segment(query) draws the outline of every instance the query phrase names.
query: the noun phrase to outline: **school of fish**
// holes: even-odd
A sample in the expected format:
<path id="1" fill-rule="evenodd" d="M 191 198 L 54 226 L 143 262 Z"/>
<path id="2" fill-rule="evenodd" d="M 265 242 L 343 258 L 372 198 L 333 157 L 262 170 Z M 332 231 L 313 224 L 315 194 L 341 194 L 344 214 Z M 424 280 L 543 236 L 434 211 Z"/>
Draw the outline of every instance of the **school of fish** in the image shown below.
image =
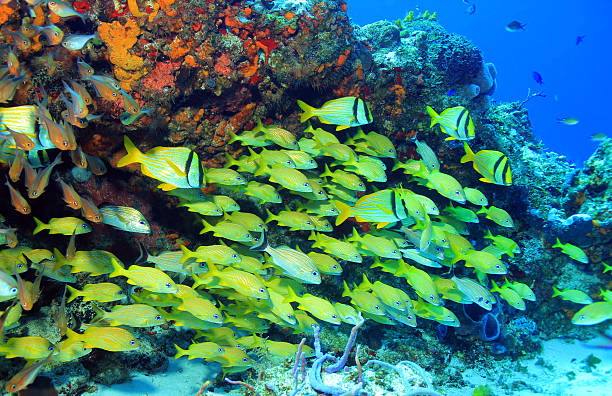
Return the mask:
<path id="1" fill-rule="evenodd" d="M 421 318 L 458 328 L 459 318 L 445 305 L 475 303 L 488 310 L 501 299 L 520 311 L 536 298 L 529 285 L 504 279 L 510 259 L 521 252 L 517 242 L 496 233 L 515 226 L 507 211 L 491 205 L 479 188 L 463 186 L 457 179 L 443 171 L 435 153 L 424 140 L 412 139 L 421 158 L 400 162 L 391 139 L 367 128 L 374 116 L 362 98 L 346 97 L 329 100 L 318 109 L 299 100 L 305 137 L 258 120 L 255 129 L 232 135 L 232 142 L 240 142 L 247 150 L 236 159 L 228 154 L 225 168 L 206 168 L 196 152 L 188 147 L 155 147 L 143 153 L 128 136 L 124 136 L 125 154 L 117 163 L 118 168 L 137 163 L 142 174 L 159 182 L 157 187 L 180 200 L 176 215 L 198 216 L 206 244 L 151 254 L 145 251 L 137 262 L 127 265 L 120 260 L 121 252 L 78 250 L 78 236 L 92 231 L 92 222 L 125 232 L 150 233 L 150 223 L 136 208 L 112 205 L 96 206 L 90 198 L 78 194 L 66 169 L 66 150 L 73 165 L 102 177 L 107 169 L 102 161 L 81 151 L 73 127 L 81 128 L 97 117 L 89 113 L 92 97 L 78 80 L 64 82 L 62 122 L 57 122 L 47 108 L 46 93 L 37 104 L 0 108 L 0 160 L 6 181 L 6 198 L 20 215 L 31 217 L 33 233 L 65 235 L 67 244 L 50 250 L 19 245 L 18 230 L 1 222 L 0 242 L 8 247 L 0 252 L 0 296 L 7 305 L 0 317 L 0 331 L 4 332 L 24 322 L 47 282 L 66 283 L 55 320 L 63 339 L 55 344 L 40 336 L 7 337 L 0 346 L 0 354 L 9 359 L 20 357 L 32 362 L 5 384 L 8 392 L 24 390 L 45 366 L 85 357 L 94 347 L 110 351 L 128 351 L 140 348 L 137 329 L 170 324 L 198 330 L 189 347 L 176 346 L 176 359 L 186 356 L 220 363 L 225 372 L 240 372 L 255 366 L 261 353 L 281 357 L 294 356 L 299 346 L 258 336 L 273 326 L 293 329 L 295 333 L 309 333 L 317 322 L 357 324 L 360 316 L 382 324 L 416 326 Z M 508 186 L 513 184 L 509 159 L 501 152 L 490 150 L 472 151 L 467 142 L 475 137 L 476 129 L 467 109 L 459 106 L 438 113 L 428 106 L 427 111 L 449 140 L 463 140 L 465 153 L 460 163 L 472 162 L 482 182 Z M 112 101 L 122 97 L 125 111 L 120 120 L 127 125 L 147 112 L 110 77 L 97 74 L 81 59 L 77 65 L 81 82 L 87 81 L 101 98 Z M 341 277 L 344 268 L 362 264 L 407 280 L 401 289 L 363 275 L 360 284 L 343 282 L 342 301 L 332 301 L 317 291 L 324 277 Z M 27 31 L 44 35 L 49 42 L 77 52 L 94 36 L 64 35 L 56 26 L 25 26 L 15 33 L 15 49 L 23 49 Z M 44 194 L 50 182 L 57 182 L 61 196 L 45 196 L 48 202 L 58 201 L 74 211 L 74 216 L 40 219 L 29 204 Z M 25 74 L 13 51 L 0 79 L 1 102 L 9 103 Z M 65 307 L 81 297 L 97 313 L 91 323 L 70 329 Z M 591 324 L 611 314 L 610 302 L 595 303 L 601 305 L 579 313 L 576 324 Z M 83 17 L 62 1 L 49 1 L 46 6 L 61 17 Z M 470 223 L 480 223 L 484 217 L 492 230 L 475 247 Z M 576 260 L 585 260 L 584 251 L 558 242 L 557 246 Z M 293 246 L 270 242 L 288 231 L 300 242 Z M 564 298 L 591 304 L 579 293 L 555 291 Z M 241 201 L 257 203 L 258 213 L 241 211 Z M 331 131 L 313 127 L 309 120 L 335 126 Z M 76 274 L 87 275 L 86 284 L 75 288 Z M 22 274 L 31 269 L 35 274 L 33 281 L 24 280 Z M 204 194 L 203 188 L 214 184 L 217 194 Z M 132 288 L 124 289 L 115 280 L 124 278 Z M 308 357 L 314 354 L 311 348 L 303 347 Z"/>

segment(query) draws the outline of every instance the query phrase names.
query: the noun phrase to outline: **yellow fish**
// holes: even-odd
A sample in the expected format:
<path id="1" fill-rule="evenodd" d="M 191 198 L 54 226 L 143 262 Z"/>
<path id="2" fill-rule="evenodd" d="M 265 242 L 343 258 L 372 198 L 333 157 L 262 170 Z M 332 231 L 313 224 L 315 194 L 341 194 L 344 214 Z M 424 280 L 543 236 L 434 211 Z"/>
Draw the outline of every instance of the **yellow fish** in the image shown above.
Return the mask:
<path id="1" fill-rule="evenodd" d="M 177 352 L 173 359 L 177 359 L 183 356 L 188 356 L 188 360 L 197 358 L 210 359 L 214 358 L 220 355 L 224 352 L 224 348 L 217 344 L 213 342 L 204 342 L 200 343 L 194 343 L 189 345 L 188 349 L 182 349 L 177 345 L 175 343 L 175 347 L 177 350 Z"/>
<path id="2" fill-rule="evenodd" d="M 326 163 L 325 167 L 325 171 L 319 176 L 324 177 L 330 177 L 335 182 L 348 189 L 355 191 L 365 191 L 365 185 L 358 176 L 352 173 L 347 172 L 338 169 L 333 172 L 332 173 Z"/>
<path id="3" fill-rule="evenodd" d="M 269 299 L 269 294 L 261 278 L 255 275 L 228 267 L 219 272 L 214 264 L 210 264 L 208 273 L 197 275 L 193 275 L 195 282 L 193 287 L 196 288 L 201 285 L 205 285 L 210 288 L 212 286 L 218 286 L 233 289 L 244 296 L 263 299 Z"/>
<path id="4" fill-rule="evenodd" d="M 317 318 L 337 325 L 341 323 L 339 316 L 333 306 L 328 300 L 320 298 L 310 294 L 305 294 L 299 298 L 293 290 L 289 287 L 287 297 L 283 300 L 286 302 L 298 302 L 298 308 L 311 314 Z"/>
<path id="5" fill-rule="evenodd" d="M 300 121 L 304 122 L 315 116 L 318 117 L 320 122 L 327 124 L 333 124 L 338 125 L 335 130 L 341 130 L 357 126 L 368 124 L 372 122 L 372 115 L 367 105 L 363 99 L 356 97 L 345 97 L 327 101 L 319 108 L 315 108 L 298 99 L 297 103 L 303 111 Z"/>
<path id="6" fill-rule="evenodd" d="M 512 179 L 509 161 L 506 155 L 498 151 L 490 150 L 482 150 L 476 153 L 471 150 L 467 142 L 464 142 L 464 148 L 466 153 L 461 159 L 461 163 L 464 163 L 472 161 L 474 169 L 484 177 L 478 179 L 483 182 L 508 186 L 512 185 Z"/>
<path id="7" fill-rule="evenodd" d="M 355 247 L 348 243 L 326 235 L 312 231 L 308 239 L 314 241 L 313 248 L 317 247 L 334 256 L 351 262 L 361 263 L 364 260 Z"/>
<path id="8" fill-rule="evenodd" d="M 514 228 L 514 223 L 510 215 L 504 209 L 498 208 L 494 206 L 490 206 L 489 208 L 482 207 L 479 211 L 475 212 L 478 214 L 486 214 L 486 218 L 493 221 L 497 224 L 503 227 Z"/>
<path id="9" fill-rule="evenodd" d="M 208 223 L 202 219 L 204 227 L 199 233 L 202 234 L 212 231 L 214 236 L 227 239 L 238 242 L 247 242 L 245 243 L 253 242 L 253 237 L 245 227 L 239 224 L 228 221 L 222 221 L 213 226 Z"/>
<path id="10" fill-rule="evenodd" d="M 116 260 L 112 260 L 113 270 L 109 277 L 123 276 L 128 278 L 127 283 L 133 285 L 139 286 L 150 291 L 160 293 L 174 293 L 178 291 L 178 288 L 172 279 L 162 271 L 156 268 L 131 265 L 127 270 L 120 265 Z"/>
<path id="11" fill-rule="evenodd" d="M 365 313 L 368 313 L 374 315 L 383 316 L 385 312 L 384 304 L 373 294 L 366 292 L 362 291 L 357 288 L 351 291 L 345 281 L 343 282 L 344 290 L 341 297 L 350 297 L 353 304 L 354 305 Z"/>
<path id="12" fill-rule="evenodd" d="M 66 287 L 70 294 L 67 302 L 71 302 L 78 297 L 83 297 L 83 301 L 111 302 L 120 300 L 126 297 L 126 295 L 120 287 L 113 283 L 101 283 L 91 284 L 89 283 L 84 285 L 82 290 L 76 289 L 68 285 Z"/>
<path id="13" fill-rule="evenodd" d="M 96 313 L 96 315 L 92 321 L 92 323 L 101 324 L 109 324 L 112 326 L 147 327 L 160 325 L 166 323 L 166 321 L 160 313 L 154 308 L 148 305 L 142 304 L 120 305 L 115 305 L 110 312 L 107 312 L 102 310 L 94 304 L 92 307 Z"/>
<path id="14" fill-rule="evenodd" d="M 242 259 L 238 253 L 233 249 L 225 245 L 216 245 L 200 246 L 193 252 L 183 245 L 181 245 L 181 250 L 183 254 L 180 260 L 183 263 L 187 262 L 191 259 L 198 261 L 225 265 L 229 265 L 239 263 Z"/>
<path id="15" fill-rule="evenodd" d="M 50 351 L 54 351 L 54 348 L 50 341 L 44 338 L 36 336 L 26 336 L 24 337 L 20 337 L 10 338 L 0 345 L 0 353 L 8 359 L 19 357 L 32 360 L 41 359 L 45 358 L 49 353 Z"/>
<path id="16" fill-rule="evenodd" d="M 88 326 L 85 330 L 83 334 L 79 334 L 68 328 L 67 333 L 68 340 L 78 341 L 82 341 L 85 348 L 97 348 L 109 351 L 128 351 L 138 349 L 140 344 L 136 338 L 128 331 L 122 328 L 116 327 L 110 327 Z"/>
<path id="17" fill-rule="evenodd" d="M 177 309 L 188 312 L 197 318 L 206 321 L 219 324 L 223 323 L 223 316 L 217 307 L 210 301 L 201 297 L 193 297 L 183 298 L 181 304 L 177 306 Z"/>
<path id="18" fill-rule="evenodd" d="M 451 136 L 444 140 L 472 140 L 475 136 L 475 127 L 467 109 L 462 106 L 458 106 L 444 110 L 442 113 L 438 114 L 428 105 L 426 109 L 431 118 L 430 128 L 437 124 L 439 124 L 443 132 Z"/>
<path id="19" fill-rule="evenodd" d="M 34 235 L 44 230 L 49 230 L 49 234 L 60 234 L 69 236 L 73 234 L 79 235 L 91 232 L 91 227 L 82 220 L 74 217 L 52 218 L 47 225 L 35 217 L 34 218 L 37 225 L 33 232 Z"/>
<path id="20" fill-rule="evenodd" d="M 600 301 L 588 305 L 582 308 L 574 315 L 572 319 L 572 323 L 576 325 L 593 325 L 601 323 L 607 320 L 612 319 L 612 303 L 605 301 Z"/>

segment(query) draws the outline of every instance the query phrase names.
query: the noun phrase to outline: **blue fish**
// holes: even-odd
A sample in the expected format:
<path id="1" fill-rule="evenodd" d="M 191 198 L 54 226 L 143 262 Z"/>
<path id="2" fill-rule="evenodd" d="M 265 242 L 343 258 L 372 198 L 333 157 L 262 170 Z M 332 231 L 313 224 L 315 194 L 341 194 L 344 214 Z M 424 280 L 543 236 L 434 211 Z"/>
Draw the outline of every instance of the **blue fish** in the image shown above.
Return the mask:
<path id="1" fill-rule="evenodd" d="M 543 83 L 543 79 L 541 75 L 541 74 L 536 71 L 535 70 L 532 74 L 533 78 L 537 84 L 542 85 Z"/>
<path id="2" fill-rule="evenodd" d="M 585 35 L 580 35 L 576 37 L 576 41 L 575 44 L 578 45 L 584 41 Z"/>

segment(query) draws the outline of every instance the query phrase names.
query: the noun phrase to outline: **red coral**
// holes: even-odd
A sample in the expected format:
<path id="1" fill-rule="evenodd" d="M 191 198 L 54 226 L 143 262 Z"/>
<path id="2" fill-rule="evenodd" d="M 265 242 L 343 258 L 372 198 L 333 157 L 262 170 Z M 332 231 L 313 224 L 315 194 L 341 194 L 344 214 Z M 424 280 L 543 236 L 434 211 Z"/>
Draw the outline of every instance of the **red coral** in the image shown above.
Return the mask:
<path id="1" fill-rule="evenodd" d="M 175 86 L 173 72 L 179 68 L 180 64 L 179 62 L 159 62 L 153 70 L 146 77 L 142 79 L 143 86 L 151 90 L 161 92 L 166 88 Z"/>
<path id="2" fill-rule="evenodd" d="M 218 59 L 216 64 L 215 65 L 215 71 L 220 74 L 226 76 L 230 74 L 232 70 L 231 71 L 230 65 L 231 61 L 228 55 L 226 54 L 222 54 Z"/>
<path id="3" fill-rule="evenodd" d="M 88 0 L 77 0 L 73 2 L 73 7 L 77 12 L 82 13 L 86 12 L 91 10 L 92 6 L 92 3 Z"/>

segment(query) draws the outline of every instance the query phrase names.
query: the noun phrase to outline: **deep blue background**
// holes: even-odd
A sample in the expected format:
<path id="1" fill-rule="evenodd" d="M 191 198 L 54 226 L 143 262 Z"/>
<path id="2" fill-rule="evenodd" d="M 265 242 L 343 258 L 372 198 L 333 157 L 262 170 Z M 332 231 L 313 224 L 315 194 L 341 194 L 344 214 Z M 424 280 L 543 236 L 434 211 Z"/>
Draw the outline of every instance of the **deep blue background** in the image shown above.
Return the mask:
<path id="1" fill-rule="evenodd" d="M 498 70 L 497 82 L 498 86 L 493 98 L 498 101 L 513 101 L 525 99 L 528 88 L 545 90 L 547 98 L 533 98 L 527 105 L 535 134 L 550 149 L 563 154 L 580 166 L 596 148 L 597 143 L 590 140 L 591 134 L 602 133 L 612 136 L 609 129 L 612 103 L 609 94 L 612 89 L 612 17 L 612 0 L 569 1 L 565 0 L 470 0 L 477 7 L 474 16 L 466 13 L 467 6 L 460 0 L 412 1 L 390 0 L 348 0 L 348 12 L 354 23 L 362 25 L 382 19 L 396 20 L 404 17 L 410 9 L 437 11 L 438 20 L 447 31 L 462 34 L 481 49 L 487 62 L 493 62 Z M 505 31 L 505 25 L 514 20 L 527 24 L 525 31 L 513 33 Z M 557 123 L 556 119 L 569 116 L 578 118 L 581 122 L 573 127 Z M 541 89 L 532 78 L 532 71 L 537 71 L 543 76 L 544 84 Z M 586 35 L 584 41 L 576 47 L 575 43 L 577 35 Z"/>

